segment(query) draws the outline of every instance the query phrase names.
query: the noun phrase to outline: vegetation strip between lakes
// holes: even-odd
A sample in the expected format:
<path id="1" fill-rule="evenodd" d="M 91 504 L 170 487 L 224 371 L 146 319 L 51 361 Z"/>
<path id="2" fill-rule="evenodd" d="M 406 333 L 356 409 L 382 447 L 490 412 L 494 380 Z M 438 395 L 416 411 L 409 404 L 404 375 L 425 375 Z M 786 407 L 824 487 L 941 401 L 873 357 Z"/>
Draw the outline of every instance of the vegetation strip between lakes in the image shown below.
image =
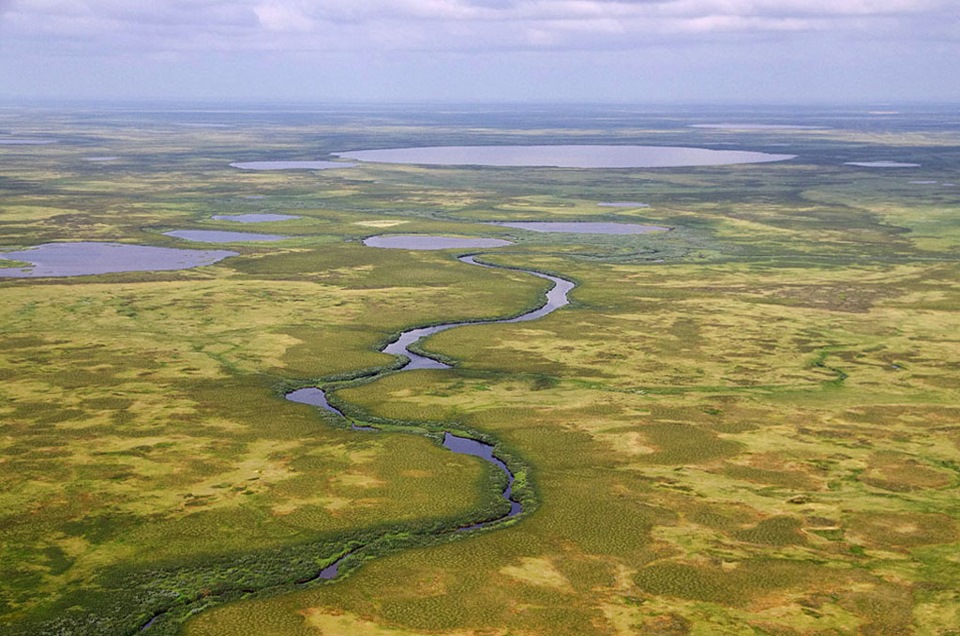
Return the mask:
<path id="1" fill-rule="evenodd" d="M 298 579 L 291 584 L 299 589 L 309 585 L 333 580 L 357 568 L 368 558 L 409 547 L 416 547 L 443 540 L 453 540 L 472 532 L 512 523 L 525 512 L 532 512 L 536 503 L 536 496 L 528 479 L 527 468 L 521 460 L 501 449 L 489 435 L 452 426 L 441 426 L 417 422 L 383 421 L 370 422 L 351 416 L 349 405 L 339 403 L 335 406 L 329 402 L 327 392 L 347 386 L 370 383 L 392 373 L 422 369 L 450 369 L 450 365 L 412 350 L 427 336 L 459 326 L 525 322 L 539 319 L 568 304 L 568 295 L 577 285 L 570 280 L 528 269 L 484 263 L 476 260 L 477 254 L 458 257 L 460 261 L 475 266 L 518 271 L 551 281 L 554 285 L 546 291 L 543 303 L 534 309 L 513 317 L 489 320 L 453 322 L 402 331 L 396 339 L 382 347 L 381 351 L 406 358 L 399 367 L 382 369 L 372 374 L 367 373 L 329 383 L 322 388 L 301 383 L 301 387 L 283 394 L 287 400 L 317 407 L 341 420 L 349 421 L 351 430 L 373 432 L 399 432 L 423 435 L 440 442 L 443 447 L 455 453 L 476 456 L 498 468 L 506 481 L 501 483 L 504 508 L 492 511 L 481 510 L 476 521 L 452 527 L 438 527 L 406 533 L 390 532 L 364 540 L 349 540 L 331 558 L 325 559 L 316 574 Z M 232 600 L 253 594 L 284 591 L 289 585 L 272 585 L 260 590 L 244 588 L 226 596 L 222 600 Z M 144 632 L 162 624 L 172 607 L 154 613 L 137 631 Z M 185 614 L 189 615 L 217 603 L 208 598 L 186 603 L 195 606 Z"/>

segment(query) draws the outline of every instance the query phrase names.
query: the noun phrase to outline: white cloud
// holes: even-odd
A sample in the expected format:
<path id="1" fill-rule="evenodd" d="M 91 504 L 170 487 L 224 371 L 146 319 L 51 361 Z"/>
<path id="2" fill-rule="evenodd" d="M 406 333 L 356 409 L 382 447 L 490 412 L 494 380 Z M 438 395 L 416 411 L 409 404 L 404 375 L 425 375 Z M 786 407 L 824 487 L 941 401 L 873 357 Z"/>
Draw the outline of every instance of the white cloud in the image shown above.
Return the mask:
<path id="1" fill-rule="evenodd" d="M 685 43 L 715 37 L 768 38 L 827 33 L 863 38 L 956 38 L 955 1 L 947 0 L 165 0 L 157 3 L 128 0 L 0 0 L 0 39 L 48 51 L 151 54 L 205 49 L 224 51 L 419 50 L 447 51 L 614 48 L 633 49 L 654 43 Z"/>

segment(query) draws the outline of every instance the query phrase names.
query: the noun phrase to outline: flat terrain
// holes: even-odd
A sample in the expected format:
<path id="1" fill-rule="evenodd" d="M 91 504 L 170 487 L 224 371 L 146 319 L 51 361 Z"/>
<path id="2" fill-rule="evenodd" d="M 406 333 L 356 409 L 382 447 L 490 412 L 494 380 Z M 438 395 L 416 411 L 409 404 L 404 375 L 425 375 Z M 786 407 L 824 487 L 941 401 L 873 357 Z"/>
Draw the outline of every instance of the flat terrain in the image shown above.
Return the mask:
<path id="1" fill-rule="evenodd" d="M 960 134 L 955 111 L 925 107 L 877 117 L 863 112 L 690 110 L 683 116 L 641 109 L 300 109 L 0 109 L 0 136 L 54 143 L 0 144 L 0 252 L 66 240 L 236 251 L 238 255 L 194 269 L 0 281 L 0 634 L 135 634 L 250 635 L 469 636 L 619 634 L 959 634 L 960 614 Z M 791 154 L 797 158 L 773 163 L 673 168 L 595 169 L 362 164 L 344 169 L 255 171 L 229 167 L 234 162 L 331 161 L 339 151 L 419 146 L 502 144 L 660 145 Z M 421 348 L 455 364 L 451 369 L 391 373 L 397 361 L 377 349 L 409 326 L 517 315 L 538 305 L 548 283 L 518 271 L 470 266 L 455 257 L 479 251 L 486 262 L 558 275 L 577 282 L 569 306 L 534 322 L 459 327 L 429 338 Z M 478 532 L 450 532 L 499 511 L 502 474 L 477 458 L 453 454 L 438 444 L 443 429 L 492 441 L 517 475 L 525 514 Z M 507 239 L 514 245 L 480 250 L 409 251 L 363 246 L 362 239 L 385 233 Z M 670 231 L 624 235 L 532 232 L 491 222 L 586 222 L 657 225 Z M 322 386 L 356 424 L 380 426 L 382 432 L 351 431 L 348 421 L 281 397 L 303 386 Z M 180 230 L 244 231 L 291 237 L 272 242 L 196 243 L 164 234 Z M 213 216 L 287 214 L 298 218 L 241 224 Z M 317 581 L 319 570 L 346 554 L 336 581 Z"/>

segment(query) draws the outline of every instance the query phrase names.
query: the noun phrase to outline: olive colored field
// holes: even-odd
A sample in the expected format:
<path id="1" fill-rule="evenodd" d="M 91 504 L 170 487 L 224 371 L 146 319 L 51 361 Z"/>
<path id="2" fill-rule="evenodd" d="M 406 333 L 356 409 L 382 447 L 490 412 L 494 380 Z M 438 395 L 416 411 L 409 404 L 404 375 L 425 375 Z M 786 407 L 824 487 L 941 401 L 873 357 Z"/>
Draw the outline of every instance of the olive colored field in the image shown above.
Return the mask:
<path id="1" fill-rule="evenodd" d="M 0 250 L 75 239 L 210 249 L 162 235 L 170 229 L 216 229 L 287 234 L 285 242 L 229 244 L 241 255 L 195 270 L 0 282 L 0 634 L 130 634 L 249 635 L 872 634 L 959 634 L 960 607 L 960 184 L 960 133 L 949 112 L 930 111 L 877 121 L 798 113 L 824 129 L 736 131 L 687 127 L 703 120 L 638 112 L 555 111 L 548 126 L 533 112 L 455 117 L 386 109 L 378 112 L 8 111 L 0 113 L 0 128 L 57 144 L 0 147 Z M 344 170 L 251 172 L 228 167 L 234 161 L 327 159 L 341 149 L 491 143 L 632 143 L 747 149 L 798 154 L 784 163 L 677 169 L 585 170 L 426 167 L 368 164 Z M 519 272 L 460 264 L 456 253 L 364 248 L 359 239 L 382 232 L 510 238 L 515 246 L 484 251 L 483 261 L 558 274 L 577 282 L 570 306 L 534 322 L 460 327 L 431 337 L 421 347 L 456 363 L 450 370 L 387 373 L 372 381 L 349 381 L 396 365 L 376 348 L 408 326 L 516 315 L 539 304 L 546 282 Z M 451 427 L 496 442 L 519 476 L 527 510 L 514 522 L 477 533 L 448 532 L 497 510 L 502 479 L 494 467 L 440 448 L 435 431 Z M 646 223 L 671 227 L 670 232 L 628 236 L 531 233 L 483 222 L 548 220 Z M 281 399 L 284 389 L 329 386 L 331 399 L 358 422 L 384 426 L 384 432 L 350 431 L 342 419 Z M 244 225 L 209 218 L 242 213 L 297 214 L 297 220 Z M 348 551 L 357 555 L 333 582 L 302 582 Z M 843 165 L 848 161 L 915 161 L 917 168 L 880 169 Z M 602 208 L 603 201 L 639 201 L 651 207 Z M 228 123 L 230 128 L 182 126 L 197 122 Z"/>

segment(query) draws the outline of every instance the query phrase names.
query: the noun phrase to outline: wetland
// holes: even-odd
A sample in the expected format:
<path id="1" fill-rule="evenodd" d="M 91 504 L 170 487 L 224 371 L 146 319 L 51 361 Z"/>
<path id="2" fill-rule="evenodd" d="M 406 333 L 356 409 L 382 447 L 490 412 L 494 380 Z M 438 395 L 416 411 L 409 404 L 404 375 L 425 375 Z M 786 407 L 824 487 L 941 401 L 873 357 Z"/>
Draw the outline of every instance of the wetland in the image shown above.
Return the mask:
<path id="1" fill-rule="evenodd" d="M 960 228 L 955 187 L 960 134 L 953 111 L 902 107 L 897 118 L 856 117 L 827 110 L 694 108 L 666 113 L 622 105 L 615 108 L 523 107 L 500 111 L 464 106 L 457 114 L 413 108 L 267 108 L 229 113 L 230 128 L 183 126 L 197 115 L 158 110 L 0 110 L 0 128 L 56 144 L 0 146 L 0 375 L 0 634 L 295 635 L 525 634 L 533 636 L 742 633 L 815 634 L 952 634 L 960 616 L 959 436 Z M 357 161 L 351 169 L 236 169 L 230 160 L 330 158 L 343 149 L 485 147 L 660 147 L 702 149 L 720 144 L 746 149 L 790 147 L 791 160 L 665 167 L 558 168 L 542 157 L 527 167 Z M 293 240 L 237 242 L 227 250 L 186 250 L 168 229 L 224 228 L 248 209 Z M 72 249 L 73 270 L 44 270 L 37 254 Z M 847 158 L 917 163 L 904 172 L 842 165 Z M 670 228 L 637 234 L 582 232 L 584 224 Z M 106 276 L 81 275 L 102 253 L 124 267 Z M 539 232 L 500 224 L 561 224 L 574 232 Z M 505 241 L 494 246 L 438 243 L 432 238 Z M 763 123 L 763 127 L 696 127 L 704 122 Z M 370 245 L 373 234 L 401 242 L 392 250 Z M 78 157 L 123 157 L 117 162 L 78 161 Z"/>

